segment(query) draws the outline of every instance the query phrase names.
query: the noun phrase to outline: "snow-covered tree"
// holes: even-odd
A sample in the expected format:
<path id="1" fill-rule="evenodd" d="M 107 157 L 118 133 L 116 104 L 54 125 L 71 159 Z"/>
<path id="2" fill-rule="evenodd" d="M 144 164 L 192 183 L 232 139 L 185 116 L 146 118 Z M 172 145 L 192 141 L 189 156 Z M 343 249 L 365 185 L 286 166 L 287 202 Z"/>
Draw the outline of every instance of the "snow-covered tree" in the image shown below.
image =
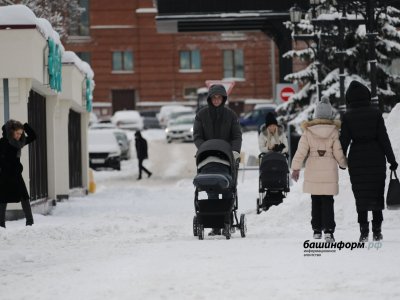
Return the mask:
<path id="1" fill-rule="evenodd" d="M 61 0 L 10 0 L 6 3 L 21 4 L 25 5 L 28 7 L 34 12 L 37 17 L 46 19 L 50 22 L 53 27 L 59 34 L 61 38 L 66 38 L 69 32 L 74 30 L 78 25 L 79 19 L 83 9 L 79 5 L 79 0 L 67 0 L 69 1 Z"/>
<path id="2" fill-rule="evenodd" d="M 337 24 L 328 20 L 338 20 L 342 17 L 342 13 L 337 11 L 333 6 L 329 5 L 330 1 L 326 0 L 323 4 L 328 12 L 319 16 L 318 20 L 325 20 L 326 27 L 320 26 L 314 27 L 309 17 L 304 18 L 296 27 L 296 34 L 302 35 L 306 34 L 313 35 L 319 38 L 319 52 L 316 44 L 311 48 L 293 50 L 284 54 L 284 57 L 297 58 L 308 63 L 307 67 L 303 70 L 287 75 L 285 79 L 290 81 L 299 83 L 302 89 L 290 99 L 290 103 L 286 105 L 289 109 L 295 103 L 302 106 L 312 104 L 317 98 L 317 62 L 320 62 L 320 78 L 323 95 L 329 96 L 334 106 L 338 107 L 340 98 L 339 70 L 340 58 L 337 54 L 342 50 L 344 61 L 346 80 L 345 86 L 353 79 L 359 80 L 370 87 L 370 73 L 368 59 L 368 38 L 365 25 L 352 25 L 350 21 L 344 28 L 344 39 L 343 48 L 339 50 L 338 32 Z M 400 90 L 400 77 L 392 68 L 392 62 L 400 58 L 400 33 L 396 30 L 400 25 L 400 10 L 393 7 L 388 7 L 384 10 L 380 9 L 375 10 L 377 36 L 375 50 L 377 65 L 377 93 L 379 98 L 383 103 L 386 110 L 391 108 L 395 102 L 400 101 L 394 97 Z M 363 19 L 363 7 L 357 7 L 357 11 L 349 10 L 346 15 L 347 19 Z M 286 25 L 294 31 L 294 24 L 287 21 Z"/>

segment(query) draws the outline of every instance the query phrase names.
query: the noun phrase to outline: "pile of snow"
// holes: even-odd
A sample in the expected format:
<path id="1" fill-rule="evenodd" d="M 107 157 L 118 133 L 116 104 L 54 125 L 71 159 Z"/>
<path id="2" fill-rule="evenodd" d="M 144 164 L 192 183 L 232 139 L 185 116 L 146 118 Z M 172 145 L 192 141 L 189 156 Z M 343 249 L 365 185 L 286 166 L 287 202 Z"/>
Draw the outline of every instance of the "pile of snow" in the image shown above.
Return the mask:
<path id="1" fill-rule="evenodd" d="M 49 38 L 53 39 L 55 43 L 59 45 L 62 52 L 64 52 L 64 48 L 60 40 L 59 34 L 55 31 L 49 22 L 45 19 L 41 18 L 37 18 L 33 12 L 27 6 L 23 5 L 10 5 L 0 7 L 0 25 L 36 25 L 38 29 L 45 38 L 46 40 Z"/>

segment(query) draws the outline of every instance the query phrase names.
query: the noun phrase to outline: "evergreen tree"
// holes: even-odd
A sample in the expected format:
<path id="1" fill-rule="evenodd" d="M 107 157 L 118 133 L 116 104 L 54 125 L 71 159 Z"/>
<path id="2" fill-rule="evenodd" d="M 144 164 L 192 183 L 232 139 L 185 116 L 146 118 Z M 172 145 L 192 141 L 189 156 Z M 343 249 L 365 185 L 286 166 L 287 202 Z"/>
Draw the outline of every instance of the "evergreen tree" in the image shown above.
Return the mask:
<path id="1" fill-rule="evenodd" d="M 300 83 L 302 89 L 290 99 L 290 103 L 286 105 L 288 109 L 293 108 L 294 104 L 306 106 L 314 103 L 317 98 L 317 62 L 320 62 L 320 77 L 322 89 L 322 94 L 329 97 L 334 106 L 338 107 L 340 98 L 339 67 L 338 26 L 329 21 L 325 22 L 327 27 L 316 28 L 312 24 L 308 16 L 296 26 L 296 34 L 302 35 L 309 34 L 319 37 L 320 44 L 313 47 L 311 42 L 308 48 L 289 51 L 283 57 L 298 58 L 307 63 L 307 67 L 303 70 L 287 75 L 286 80 Z M 398 100 L 394 96 L 400 91 L 400 77 L 393 71 L 392 62 L 400 58 L 400 35 L 396 28 L 400 26 L 400 11 L 392 6 L 385 9 L 379 9 L 375 11 L 377 35 L 376 39 L 377 83 L 377 95 L 384 105 L 384 110 L 390 110 Z M 346 80 L 346 87 L 352 79 L 358 80 L 370 87 L 370 78 L 368 58 L 368 37 L 366 33 L 365 25 L 351 26 L 351 22 L 345 26 L 344 36 L 343 51 Z M 318 19 L 331 20 L 342 18 L 342 13 L 337 11 L 327 0 L 325 4 L 329 13 L 320 15 Z M 359 6 L 355 10 L 350 10 L 347 15 L 348 19 L 363 18 L 363 8 Z M 287 22 L 286 26 L 294 31 L 294 24 Z"/>

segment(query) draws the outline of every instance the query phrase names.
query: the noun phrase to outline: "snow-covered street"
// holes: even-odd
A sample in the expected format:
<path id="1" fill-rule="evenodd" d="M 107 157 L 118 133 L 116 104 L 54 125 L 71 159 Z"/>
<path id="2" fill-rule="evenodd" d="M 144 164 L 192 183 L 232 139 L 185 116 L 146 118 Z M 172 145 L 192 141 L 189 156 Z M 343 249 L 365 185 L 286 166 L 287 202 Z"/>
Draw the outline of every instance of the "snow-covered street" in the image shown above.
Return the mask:
<path id="1" fill-rule="evenodd" d="M 380 249 L 338 249 L 333 253 L 324 253 L 320 256 L 306 257 L 303 244 L 307 239 L 313 241 L 310 223 L 310 196 L 301 192 L 301 181 L 292 186 L 292 190 L 283 204 L 257 215 L 255 207 L 258 190 L 257 171 L 247 171 L 239 174 L 239 213 L 247 213 L 248 235 L 245 239 L 236 232 L 229 241 L 222 237 L 207 237 L 201 242 L 192 233 L 193 206 L 194 144 L 166 143 L 162 131 L 152 130 L 143 133 L 149 142 L 150 160 L 144 163 L 153 173 L 153 177 L 137 181 L 137 159 L 124 162 L 121 171 L 95 171 L 97 190 L 95 194 L 59 203 L 50 216 L 35 215 L 35 226 L 25 228 L 23 220 L 8 222 L 6 230 L 0 229 L 0 279 L 2 300 L 37 299 L 108 299 L 357 299 L 397 299 L 400 295 L 399 278 L 400 224 L 399 211 L 384 211 L 383 241 Z M 353 242 L 358 241 L 359 234 L 354 202 L 347 171 L 341 171 L 341 193 L 335 199 L 336 227 L 336 241 Z M 257 148 L 256 132 L 244 133 L 244 151 L 249 154 Z M 399 154 L 400 141 L 393 139 L 395 151 Z"/>

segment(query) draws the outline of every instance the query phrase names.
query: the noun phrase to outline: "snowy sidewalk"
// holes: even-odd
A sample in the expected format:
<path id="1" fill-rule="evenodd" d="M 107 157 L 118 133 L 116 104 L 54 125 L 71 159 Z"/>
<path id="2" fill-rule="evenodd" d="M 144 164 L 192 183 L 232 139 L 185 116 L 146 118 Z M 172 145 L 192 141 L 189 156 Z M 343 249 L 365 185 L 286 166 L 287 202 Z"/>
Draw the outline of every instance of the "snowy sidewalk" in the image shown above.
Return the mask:
<path id="1" fill-rule="evenodd" d="M 8 222 L 6 230 L 0 230 L 0 279 L 2 300 L 37 299 L 43 300 L 100 299 L 283 299 L 396 299 L 400 294 L 398 267 L 400 263 L 399 212 L 384 211 L 385 220 L 383 230 L 384 240 L 380 249 L 343 249 L 317 257 L 305 257 L 303 242 L 311 238 L 309 196 L 301 193 L 301 183 L 296 184 L 283 204 L 259 215 L 255 213 L 257 190 L 257 172 L 247 172 L 244 179 L 239 181 L 239 213 L 246 213 L 248 222 L 248 236 L 242 239 L 238 232 L 228 241 L 221 237 L 210 238 L 200 241 L 192 235 L 192 219 L 194 214 L 192 177 L 193 167 L 193 144 L 167 144 L 161 139 L 150 140 L 150 160 L 147 164 L 153 173 L 159 160 L 156 153 L 163 153 L 164 169 L 150 179 L 136 180 L 136 160 L 124 162 L 122 172 L 110 171 L 96 172 L 97 192 L 84 198 L 74 198 L 58 204 L 51 216 L 35 216 L 35 226 L 25 228 L 23 220 Z M 335 235 L 338 241 L 355 242 L 359 236 L 353 199 L 346 172 L 340 172 L 342 192 L 335 200 L 337 231 Z M 251 143 L 254 137 L 251 133 L 245 136 L 245 143 Z M 179 165 L 174 164 L 178 159 L 185 161 Z"/>

